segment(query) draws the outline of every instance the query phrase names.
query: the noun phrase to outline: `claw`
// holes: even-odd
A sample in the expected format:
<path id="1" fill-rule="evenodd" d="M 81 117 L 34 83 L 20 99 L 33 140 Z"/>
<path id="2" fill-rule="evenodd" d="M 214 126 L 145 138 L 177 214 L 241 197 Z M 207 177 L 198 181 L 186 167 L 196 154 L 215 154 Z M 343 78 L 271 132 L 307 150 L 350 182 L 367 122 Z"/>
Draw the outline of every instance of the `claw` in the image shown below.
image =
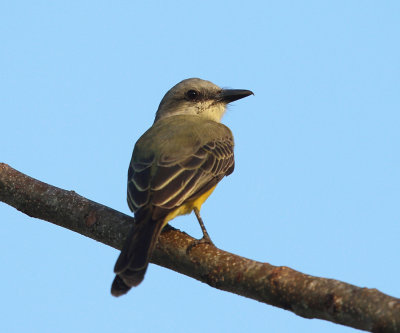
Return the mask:
<path id="1" fill-rule="evenodd" d="M 196 239 L 192 241 L 189 245 L 186 250 L 186 254 L 188 255 L 192 249 L 198 245 L 203 244 L 207 244 L 215 247 L 214 243 L 213 243 L 209 237 L 205 237 L 203 234 L 203 237 L 200 239 Z"/>

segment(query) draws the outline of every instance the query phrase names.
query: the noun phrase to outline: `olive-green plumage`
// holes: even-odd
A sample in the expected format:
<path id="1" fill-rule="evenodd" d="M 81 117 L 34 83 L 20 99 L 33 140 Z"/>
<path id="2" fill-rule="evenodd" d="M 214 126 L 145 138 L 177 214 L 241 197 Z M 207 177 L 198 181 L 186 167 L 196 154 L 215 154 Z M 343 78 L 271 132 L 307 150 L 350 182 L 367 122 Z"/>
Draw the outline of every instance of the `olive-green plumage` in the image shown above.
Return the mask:
<path id="1" fill-rule="evenodd" d="M 114 269 L 116 276 L 112 286 L 112 295 L 119 296 L 126 293 L 133 286 L 137 286 L 143 279 L 151 256 L 162 228 L 175 216 L 189 213 L 194 209 L 200 210 L 201 206 L 221 179 L 234 171 L 233 137 L 229 128 L 219 122 L 225 110 L 226 103 L 247 96 L 252 92 L 245 90 L 224 90 L 207 81 L 196 79 L 187 79 L 173 87 L 161 101 L 153 126 L 142 135 L 135 145 L 128 171 L 128 205 L 135 214 L 135 222 L 128 236 Z"/>

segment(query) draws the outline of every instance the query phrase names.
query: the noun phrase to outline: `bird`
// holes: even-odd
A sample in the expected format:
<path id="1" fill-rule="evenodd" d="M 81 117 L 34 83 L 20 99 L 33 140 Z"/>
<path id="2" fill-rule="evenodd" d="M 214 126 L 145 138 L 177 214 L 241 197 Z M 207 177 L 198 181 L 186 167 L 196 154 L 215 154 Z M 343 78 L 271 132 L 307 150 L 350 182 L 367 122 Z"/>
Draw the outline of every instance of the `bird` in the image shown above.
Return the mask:
<path id="1" fill-rule="evenodd" d="M 176 216 L 194 212 L 204 235 L 198 242 L 212 243 L 200 215 L 201 206 L 210 195 L 222 178 L 231 174 L 234 169 L 234 140 L 231 130 L 220 122 L 229 103 L 254 94 L 251 90 L 237 89 L 223 89 L 211 82 L 197 78 L 190 78 L 182 81 L 171 88 L 162 99 L 156 113 L 154 123 L 136 142 L 128 170 L 127 198 L 128 206 L 134 214 L 134 223 L 127 236 L 114 268 L 115 276 L 111 289 L 111 294 L 116 297 L 126 294 L 131 288 L 140 284 L 144 278 L 151 257 L 162 229 Z"/>

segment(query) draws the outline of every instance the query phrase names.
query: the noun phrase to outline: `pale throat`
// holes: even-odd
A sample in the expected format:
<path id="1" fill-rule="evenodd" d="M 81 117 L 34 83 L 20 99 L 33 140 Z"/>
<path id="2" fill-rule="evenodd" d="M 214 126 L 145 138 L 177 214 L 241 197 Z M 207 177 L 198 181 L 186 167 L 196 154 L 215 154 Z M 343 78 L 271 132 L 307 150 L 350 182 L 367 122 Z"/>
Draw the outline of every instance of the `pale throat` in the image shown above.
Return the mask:
<path id="1" fill-rule="evenodd" d="M 221 122 L 221 120 L 226 111 L 226 105 L 222 103 L 213 103 L 212 101 L 208 101 L 198 105 L 197 112 L 196 112 L 199 116 L 212 120 L 216 122 Z"/>
<path id="2" fill-rule="evenodd" d="M 220 122 L 226 110 L 226 104 L 222 103 L 216 103 L 213 101 L 205 101 L 194 104 L 184 103 L 180 105 L 174 105 L 174 108 L 163 108 L 157 111 L 157 116 L 155 121 L 166 118 L 171 116 L 180 115 L 196 115 L 206 119 L 212 120 L 216 122 Z"/>

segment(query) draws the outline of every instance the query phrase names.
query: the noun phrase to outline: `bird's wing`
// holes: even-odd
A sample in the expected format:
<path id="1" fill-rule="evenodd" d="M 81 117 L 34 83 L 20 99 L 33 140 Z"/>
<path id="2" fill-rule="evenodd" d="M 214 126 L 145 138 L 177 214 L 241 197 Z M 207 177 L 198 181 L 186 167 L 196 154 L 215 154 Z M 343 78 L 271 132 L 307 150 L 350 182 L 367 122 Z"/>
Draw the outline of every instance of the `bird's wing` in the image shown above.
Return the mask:
<path id="1" fill-rule="evenodd" d="M 233 172 L 234 166 L 233 139 L 230 135 L 225 137 L 213 140 L 203 145 L 192 154 L 184 156 L 170 156 L 162 154 L 157 158 L 153 155 L 144 159 L 136 160 L 131 163 L 128 174 L 128 204 L 132 211 L 136 212 L 143 207 L 153 206 L 155 217 L 159 218 L 170 211 L 178 207 L 187 201 L 196 199 L 213 187 L 225 176 Z"/>

